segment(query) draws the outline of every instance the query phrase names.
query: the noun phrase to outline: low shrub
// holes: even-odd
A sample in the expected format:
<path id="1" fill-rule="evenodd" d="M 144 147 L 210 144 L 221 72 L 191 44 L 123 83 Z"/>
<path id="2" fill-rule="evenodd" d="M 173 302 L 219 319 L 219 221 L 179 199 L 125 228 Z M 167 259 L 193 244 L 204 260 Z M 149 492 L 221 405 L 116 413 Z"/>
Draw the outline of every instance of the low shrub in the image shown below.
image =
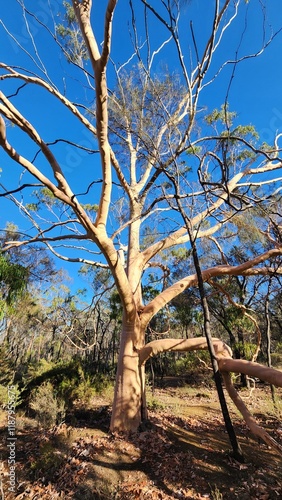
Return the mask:
<path id="1" fill-rule="evenodd" d="M 60 363 L 56 365 L 47 363 L 40 364 L 34 371 L 35 377 L 33 378 L 29 377 L 28 382 L 22 392 L 25 405 L 34 411 L 37 419 L 45 428 L 60 423 L 64 417 L 65 413 L 72 408 L 77 401 L 83 406 L 87 406 L 93 397 L 97 394 L 105 393 L 111 384 L 110 378 L 103 374 L 90 375 L 85 372 L 82 365 L 76 361 L 65 363 Z M 32 370 L 28 372 L 31 374 Z"/>
<path id="2" fill-rule="evenodd" d="M 275 353 L 277 353 L 282 354 L 282 342 L 277 342 L 275 348 Z"/>
<path id="3" fill-rule="evenodd" d="M 35 412 L 35 417 L 38 422 L 42 427 L 47 428 L 59 424 L 64 420 L 65 414 L 65 402 L 60 398 L 55 395 L 53 385 L 49 382 L 44 382 L 42 385 L 32 391 L 29 405 L 31 409 Z"/>

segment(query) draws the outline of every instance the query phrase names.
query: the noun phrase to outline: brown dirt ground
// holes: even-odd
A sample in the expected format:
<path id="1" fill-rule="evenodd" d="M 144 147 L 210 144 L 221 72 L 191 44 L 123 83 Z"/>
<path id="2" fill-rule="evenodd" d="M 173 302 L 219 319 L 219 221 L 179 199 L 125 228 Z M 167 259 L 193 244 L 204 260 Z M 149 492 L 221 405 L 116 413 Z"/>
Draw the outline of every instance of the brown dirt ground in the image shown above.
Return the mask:
<path id="1" fill-rule="evenodd" d="M 245 457 L 243 465 L 230 456 L 230 445 L 220 412 L 215 391 L 209 388 L 167 387 L 148 395 L 148 404 L 150 411 L 150 424 L 139 433 L 129 437 L 113 436 L 108 433 L 110 411 L 109 400 L 98 396 L 90 409 L 77 408 L 62 426 L 47 431 L 40 428 L 34 420 L 21 415 L 17 416 L 16 468 L 17 490 L 14 494 L 8 491 L 7 436 L 5 411 L 0 414 L 0 457 L 2 461 L 0 495 L 1 500 L 21 499 L 134 500 L 202 499 L 225 500 L 278 500 L 282 498 L 282 458 L 276 452 L 254 439 L 236 411 L 232 410 L 231 414 L 235 429 Z M 246 391 L 242 393 L 250 410 L 275 439 L 282 444 L 282 427 L 279 417 L 282 409 L 274 410 L 268 388 L 255 389 L 251 395 Z M 281 397 L 282 391 L 277 391 L 277 398 Z"/>

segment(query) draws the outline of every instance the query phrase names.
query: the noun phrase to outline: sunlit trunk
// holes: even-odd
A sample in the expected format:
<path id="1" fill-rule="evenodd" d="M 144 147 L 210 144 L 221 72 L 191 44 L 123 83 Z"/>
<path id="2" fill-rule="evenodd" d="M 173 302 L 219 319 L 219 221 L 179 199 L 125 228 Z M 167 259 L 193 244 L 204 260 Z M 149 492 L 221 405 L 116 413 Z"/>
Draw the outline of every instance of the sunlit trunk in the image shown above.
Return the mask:
<path id="1" fill-rule="evenodd" d="M 128 323 L 125 314 L 123 320 L 120 350 L 117 369 L 114 399 L 110 429 L 111 431 L 126 432 L 137 430 L 141 422 L 147 418 L 146 412 L 144 376 L 144 367 L 139 367 L 139 357 L 135 347 L 136 338 L 140 339 L 140 322 L 136 313 L 135 321 Z"/>

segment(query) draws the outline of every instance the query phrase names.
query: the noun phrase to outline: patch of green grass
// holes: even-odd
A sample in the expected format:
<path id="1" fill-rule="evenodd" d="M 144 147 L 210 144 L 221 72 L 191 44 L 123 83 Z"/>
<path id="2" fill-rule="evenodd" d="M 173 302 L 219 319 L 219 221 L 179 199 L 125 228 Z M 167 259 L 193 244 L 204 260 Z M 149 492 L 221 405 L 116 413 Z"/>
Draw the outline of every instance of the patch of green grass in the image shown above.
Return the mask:
<path id="1" fill-rule="evenodd" d="M 63 463 L 64 458 L 60 451 L 49 442 L 46 442 L 41 445 L 40 450 L 40 455 L 35 459 L 31 462 L 30 467 L 31 474 L 34 479 L 36 479 L 44 477 L 46 483 L 52 480 L 54 475 L 58 470 Z"/>
<path id="2" fill-rule="evenodd" d="M 164 410 L 165 408 L 165 407 L 164 403 L 160 401 L 160 400 L 155 397 L 150 397 L 147 402 L 147 406 L 148 410 L 155 411 L 160 410 Z"/>

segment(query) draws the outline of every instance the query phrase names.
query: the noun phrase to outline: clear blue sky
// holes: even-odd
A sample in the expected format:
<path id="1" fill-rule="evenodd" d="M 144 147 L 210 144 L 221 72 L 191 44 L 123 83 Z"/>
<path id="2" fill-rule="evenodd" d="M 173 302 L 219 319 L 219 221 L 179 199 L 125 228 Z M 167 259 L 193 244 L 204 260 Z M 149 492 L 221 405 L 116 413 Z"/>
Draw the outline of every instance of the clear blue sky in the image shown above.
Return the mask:
<path id="1" fill-rule="evenodd" d="M 231 110 L 236 110 L 241 124 L 254 124 L 264 141 L 271 143 L 277 131 L 282 131 L 282 96 L 281 89 L 282 67 L 281 56 L 282 36 L 278 35 L 262 56 L 244 61 L 237 67 L 228 98 Z M 95 147 L 90 135 L 71 119 L 69 114 L 43 91 L 36 92 L 31 88 L 27 91 L 20 92 L 14 101 L 38 129 L 47 142 L 63 135 L 88 147 Z M 19 40 L 24 50 L 19 49 L 0 25 L 0 60 L 8 64 L 31 68 L 39 75 L 40 71 L 25 51 L 31 50 L 36 60 L 36 51 L 32 46 L 22 18 L 20 1 L 10 0 L 8 5 L 3 3 L 0 9 L 0 17 L 12 35 Z M 33 20 L 29 18 L 31 31 L 38 50 L 39 56 L 48 69 L 48 74 L 62 91 L 64 84 L 69 98 L 76 102 L 81 99 L 81 91 L 91 100 L 91 94 L 86 88 L 82 90 L 81 84 L 76 80 L 76 73 L 59 53 L 56 46 L 42 27 L 38 27 Z M 204 45 L 204 35 L 211 22 L 212 4 L 211 0 L 192 0 L 182 7 L 186 15 L 185 22 L 181 26 L 181 33 L 188 45 L 191 36 L 190 21 L 193 17 L 193 29 L 199 53 Z M 76 192 L 84 191 L 88 181 L 85 166 L 89 162 L 88 174 L 92 174 L 93 158 L 84 153 L 73 155 L 70 147 L 65 145 L 56 149 L 58 157 Z M 130 16 L 126 0 L 119 0 L 115 16 L 113 32 L 113 47 L 112 58 L 119 63 L 123 63 L 133 54 L 128 35 L 128 23 Z M 241 43 L 239 50 L 240 57 L 247 52 L 256 53 L 262 46 L 262 27 L 261 2 L 257 0 L 250 0 L 248 7 L 250 14 L 246 34 Z M 229 35 L 224 36 L 219 54 L 211 68 L 210 77 L 217 71 L 219 57 L 232 60 L 240 42 L 241 35 L 245 28 L 245 17 L 240 15 Z M 32 10 L 40 20 L 52 29 L 54 22 L 59 22 L 62 2 L 58 0 L 40 1 L 28 0 L 25 5 Z M 220 75 L 215 84 L 210 85 L 203 96 L 201 103 L 211 109 L 218 107 L 223 103 L 226 95 L 226 88 L 232 66 L 228 66 Z M 0 166 L 3 170 L 0 181 L 8 188 L 17 187 L 19 180 L 19 169 L 0 149 Z M 17 209 L 0 198 L 0 228 L 4 227 L 7 221 L 13 221 L 24 230 L 28 229 L 29 223 L 20 217 Z M 266 1 L 268 12 L 266 38 L 268 38 L 272 27 L 274 32 L 282 26 L 281 0 Z M 23 134 L 9 128 L 8 132 L 20 151 L 31 158 L 36 151 L 35 147 L 26 143 Z M 103 35 L 103 23 L 102 14 L 106 1 L 94 1 L 93 22 L 97 28 L 98 38 L 101 42 Z M 149 24 L 153 34 L 151 41 L 152 50 L 157 50 L 164 31 L 150 19 Z M 165 62 L 173 72 L 175 58 L 169 50 L 156 58 L 156 71 Z M 15 92 L 17 86 L 15 82 L 0 82 L 1 90 L 7 94 Z M 137 18 L 143 10 L 139 1 L 133 1 L 137 8 Z M 78 265 L 66 266 L 71 274 L 75 274 Z M 39 162 L 43 169 L 48 167 L 40 158 Z M 140 39 L 145 38 L 144 30 L 140 30 Z M 153 0 L 153 5 L 159 5 L 158 0 Z M 76 280 L 75 285 L 81 286 L 80 282 Z M 48 3 L 52 9 L 51 16 Z M 185 58 L 189 57 L 188 49 Z M 24 179 L 29 180 L 27 174 Z"/>

